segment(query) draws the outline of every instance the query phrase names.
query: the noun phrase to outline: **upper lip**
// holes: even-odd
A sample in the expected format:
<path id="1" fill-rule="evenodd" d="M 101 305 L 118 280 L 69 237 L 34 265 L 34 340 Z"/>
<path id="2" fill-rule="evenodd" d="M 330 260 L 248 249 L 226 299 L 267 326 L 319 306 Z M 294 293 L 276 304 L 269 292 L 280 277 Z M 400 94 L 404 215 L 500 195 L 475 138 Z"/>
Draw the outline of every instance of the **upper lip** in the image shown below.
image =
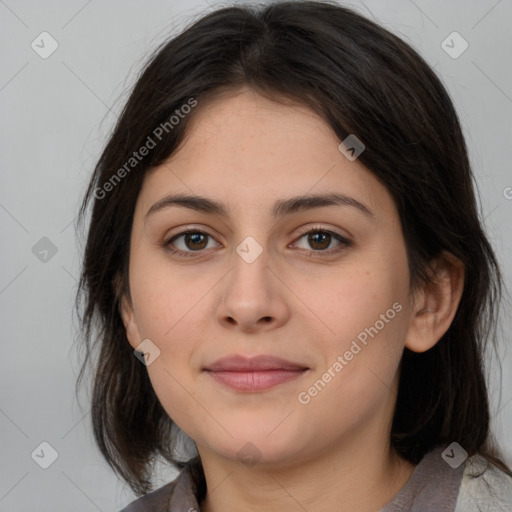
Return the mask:
<path id="1" fill-rule="evenodd" d="M 238 355 L 224 357 L 205 367 L 204 370 L 213 371 L 236 371 L 240 372 L 245 371 L 285 370 L 304 370 L 308 368 L 300 363 L 295 363 L 284 359 L 268 355 L 261 355 L 253 357 L 246 357 Z"/>

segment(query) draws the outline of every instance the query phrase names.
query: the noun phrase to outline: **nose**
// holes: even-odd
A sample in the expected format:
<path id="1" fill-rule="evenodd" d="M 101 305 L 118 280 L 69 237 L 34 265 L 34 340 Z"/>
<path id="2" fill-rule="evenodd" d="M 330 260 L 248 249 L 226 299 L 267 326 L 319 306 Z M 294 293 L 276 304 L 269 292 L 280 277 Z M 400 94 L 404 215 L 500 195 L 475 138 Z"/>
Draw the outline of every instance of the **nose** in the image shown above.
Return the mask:
<path id="1" fill-rule="evenodd" d="M 249 263 L 235 253 L 233 257 L 233 266 L 223 282 L 222 294 L 218 305 L 217 316 L 218 320 L 224 327 L 245 332 L 254 332 L 272 330 L 283 325 L 288 320 L 290 313 L 287 297 L 290 293 L 283 281 L 279 279 L 277 270 L 270 267 L 268 256 L 265 249 L 256 260 Z"/>

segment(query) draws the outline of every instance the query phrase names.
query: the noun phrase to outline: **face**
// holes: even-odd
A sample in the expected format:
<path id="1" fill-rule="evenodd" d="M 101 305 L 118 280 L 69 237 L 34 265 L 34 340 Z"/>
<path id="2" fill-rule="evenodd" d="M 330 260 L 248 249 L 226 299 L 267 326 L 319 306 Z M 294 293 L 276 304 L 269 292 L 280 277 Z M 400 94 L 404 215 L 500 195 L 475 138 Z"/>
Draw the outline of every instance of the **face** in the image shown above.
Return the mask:
<path id="1" fill-rule="evenodd" d="M 340 141 L 325 122 L 308 108 L 278 104 L 245 89 L 238 94 L 200 107 L 183 145 L 166 163 L 148 173 L 137 201 L 131 237 L 129 275 L 132 304 L 124 303 L 123 316 L 130 344 L 136 349 L 144 339 L 149 353 L 159 354 L 147 367 L 153 387 L 166 412 L 196 443 L 200 450 L 235 459 L 245 455 L 265 462 L 296 461 L 346 443 L 383 438 L 382 432 L 390 429 L 400 359 L 410 329 L 409 280 L 406 251 L 396 207 L 389 193 L 358 160 L 349 160 L 338 149 Z M 206 197 L 213 204 L 197 201 L 173 202 L 168 197 L 179 195 Z M 243 358 L 222 365 L 215 362 L 232 355 Z M 316 201 L 303 201 L 309 196 L 324 196 Z M 267 357 L 288 361 L 287 365 Z"/>

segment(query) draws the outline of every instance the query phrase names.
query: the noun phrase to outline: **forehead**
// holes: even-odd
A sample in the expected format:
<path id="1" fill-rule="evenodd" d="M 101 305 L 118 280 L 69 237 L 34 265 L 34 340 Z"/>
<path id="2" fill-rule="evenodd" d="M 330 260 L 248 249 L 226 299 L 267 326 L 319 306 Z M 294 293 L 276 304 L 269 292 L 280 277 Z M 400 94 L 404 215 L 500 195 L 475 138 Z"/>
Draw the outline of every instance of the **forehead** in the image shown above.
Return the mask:
<path id="1" fill-rule="evenodd" d="M 301 155 L 300 147 L 306 142 L 307 147 L 317 144 L 322 139 L 325 144 L 336 144 L 337 138 L 328 125 L 314 112 L 304 105 L 299 105 L 288 100 L 286 104 L 281 101 L 273 101 L 249 89 L 243 89 L 229 96 L 225 95 L 208 100 L 203 106 L 200 100 L 188 127 L 188 136 L 179 150 L 175 152 L 171 160 L 195 157 L 200 158 L 206 154 L 216 153 L 219 158 L 236 159 L 235 163 L 254 155 L 255 150 L 258 154 L 258 159 L 252 164 L 257 164 L 269 158 L 278 159 L 284 155 L 288 161 L 296 154 L 298 159 Z M 223 149 L 232 151 L 228 154 L 221 154 Z"/>
<path id="2" fill-rule="evenodd" d="M 350 161 L 338 149 L 340 140 L 329 125 L 313 111 L 305 106 L 273 101 L 250 90 L 244 90 L 230 96 L 221 96 L 202 105 L 200 100 L 188 127 L 187 134 L 181 145 L 165 163 L 147 173 L 140 199 L 148 209 L 153 202 L 170 193 L 194 194 L 216 198 L 220 201 L 237 207 L 252 204 L 263 205 L 293 196 L 330 192 L 335 192 L 350 195 L 374 208 L 384 207 L 391 199 L 387 191 L 358 160 Z"/>

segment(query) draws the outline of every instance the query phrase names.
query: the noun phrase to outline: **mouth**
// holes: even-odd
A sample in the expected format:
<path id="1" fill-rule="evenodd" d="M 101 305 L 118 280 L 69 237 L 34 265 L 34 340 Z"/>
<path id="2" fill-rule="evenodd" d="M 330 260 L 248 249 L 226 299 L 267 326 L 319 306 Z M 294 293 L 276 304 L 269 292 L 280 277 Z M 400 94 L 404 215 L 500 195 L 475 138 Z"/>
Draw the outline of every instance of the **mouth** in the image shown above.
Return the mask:
<path id="1" fill-rule="evenodd" d="M 223 385 L 236 390 L 246 392 L 254 392 L 263 391 L 296 379 L 297 379 L 310 369 L 302 364 L 271 356 L 260 356 L 249 358 L 237 355 L 226 357 L 218 360 L 210 365 L 206 366 L 203 370 L 216 381 Z"/>

